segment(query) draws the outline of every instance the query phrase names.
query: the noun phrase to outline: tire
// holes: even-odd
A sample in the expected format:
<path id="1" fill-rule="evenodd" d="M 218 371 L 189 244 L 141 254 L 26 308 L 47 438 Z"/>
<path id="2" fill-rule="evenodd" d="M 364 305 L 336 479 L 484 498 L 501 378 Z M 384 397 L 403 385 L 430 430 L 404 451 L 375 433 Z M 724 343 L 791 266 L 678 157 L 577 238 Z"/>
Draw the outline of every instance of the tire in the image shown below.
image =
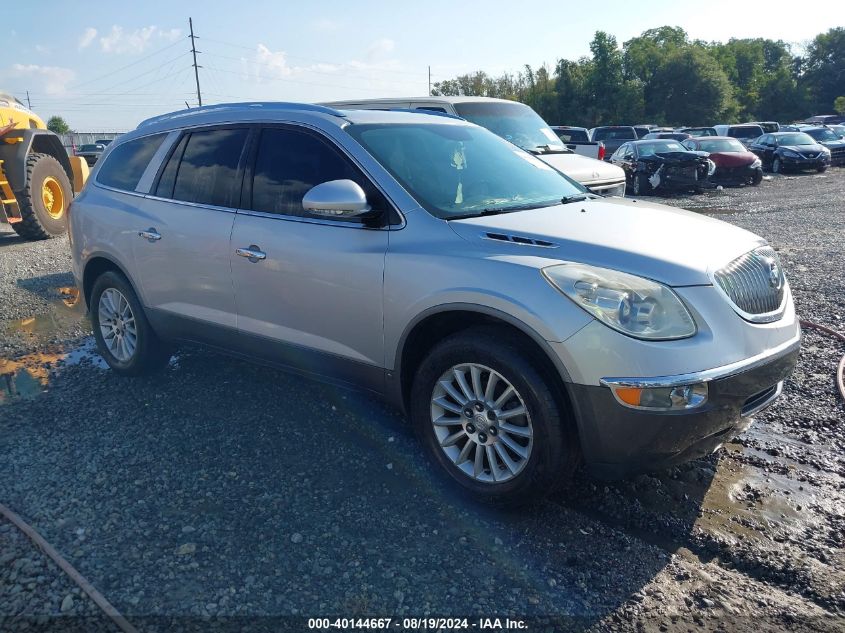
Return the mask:
<path id="1" fill-rule="evenodd" d="M 93 285 L 89 307 L 94 334 L 99 352 L 113 371 L 125 376 L 137 376 L 151 374 L 161 370 L 166 366 L 172 354 L 172 348 L 157 336 L 148 322 L 142 306 L 128 280 L 121 274 L 114 271 L 107 271 L 97 278 Z M 106 320 L 111 308 L 117 308 L 113 311 L 122 315 L 120 322 L 112 325 Z M 130 320 L 134 316 L 134 346 L 130 354 L 125 354 L 132 342 Z M 124 347 L 117 343 L 118 335 L 114 335 L 115 328 L 123 332 L 122 339 L 128 344 Z"/>
<path id="2" fill-rule="evenodd" d="M 633 176 L 632 195 L 637 196 L 646 195 L 651 192 L 652 187 L 647 177 L 644 174 L 636 173 Z"/>
<path id="3" fill-rule="evenodd" d="M 573 422 L 566 411 L 561 410 L 551 379 L 540 369 L 541 365 L 524 352 L 525 344 L 501 329 L 492 327 L 459 332 L 445 339 L 430 351 L 417 370 L 412 386 L 410 410 L 414 430 L 431 458 L 460 490 L 483 502 L 505 507 L 521 505 L 546 495 L 571 476 L 578 464 L 579 451 Z M 443 389 L 443 381 L 455 377 L 454 368 L 464 375 L 473 396 L 476 392 L 472 366 L 478 370 L 478 390 L 487 391 L 492 372 L 497 374 L 493 394 L 482 393 L 482 399 L 468 400 L 463 406 Z M 501 404 L 498 413 L 509 418 L 489 418 L 490 403 L 501 398 L 509 382 L 516 394 Z M 458 420 L 457 424 L 435 426 L 434 419 L 442 416 Z M 488 444 L 496 461 L 495 476 L 487 451 Z M 462 433 L 452 445 L 442 446 L 446 437 L 454 437 Z M 522 454 L 508 450 L 515 442 L 521 446 Z M 527 415 L 515 415 L 520 403 Z M 444 401 L 453 408 L 447 410 L 436 404 Z M 508 465 L 499 452 L 508 456 L 512 463 Z M 478 470 L 478 450 L 483 466 Z M 479 441 L 489 443 L 479 450 Z M 465 392 L 457 391 L 458 395 L 465 398 Z"/>
<path id="4" fill-rule="evenodd" d="M 824 173 L 828 168 L 828 166 L 826 165 L 822 165 L 818 167 L 817 168 L 817 172 L 820 173 Z"/>
<path id="5" fill-rule="evenodd" d="M 772 162 L 772 173 L 783 174 L 783 166 L 779 158 L 775 157 Z"/>
<path id="6" fill-rule="evenodd" d="M 757 168 L 751 178 L 751 182 L 750 184 L 754 186 L 758 186 L 762 182 L 763 178 L 763 172 L 762 168 Z"/>
<path id="7" fill-rule="evenodd" d="M 16 197 L 20 210 L 22 220 L 11 225 L 17 234 L 26 239 L 35 240 L 46 239 L 64 234 L 67 230 L 67 209 L 73 197 L 73 189 L 66 172 L 57 159 L 47 154 L 34 153 L 27 156 L 26 165 L 27 187 L 23 192 L 16 192 Z"/>

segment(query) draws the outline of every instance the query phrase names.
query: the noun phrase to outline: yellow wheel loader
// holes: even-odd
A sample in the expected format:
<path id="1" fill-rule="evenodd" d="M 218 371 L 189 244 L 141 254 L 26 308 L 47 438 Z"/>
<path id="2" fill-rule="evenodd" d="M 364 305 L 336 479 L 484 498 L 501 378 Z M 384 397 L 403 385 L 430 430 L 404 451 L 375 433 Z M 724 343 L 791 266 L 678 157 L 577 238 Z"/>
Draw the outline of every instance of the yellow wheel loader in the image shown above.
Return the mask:
<path id="1" fill-rule="evenodd" d="M 68 155 L 59 136 L 48 130 L 43 120 L 12 96 L 0 93 L 0 222 L 7 222 L 22 237 L 28 239 L 44 239 L 64 234 L 67 229 L 67 209 L 75 193 L 81 189 L 88 175 L 88 164 L 81 158 Z"/>

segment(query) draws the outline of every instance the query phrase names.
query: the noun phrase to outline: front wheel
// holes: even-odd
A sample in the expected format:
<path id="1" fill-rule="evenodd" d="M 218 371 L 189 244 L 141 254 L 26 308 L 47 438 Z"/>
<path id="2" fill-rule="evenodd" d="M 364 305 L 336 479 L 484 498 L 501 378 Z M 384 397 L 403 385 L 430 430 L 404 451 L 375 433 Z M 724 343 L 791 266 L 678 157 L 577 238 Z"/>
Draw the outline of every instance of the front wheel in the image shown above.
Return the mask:
<path id="1" fill-rule="evenodd" d="M 640 173 L 636 173 L 633 175 L 632 186 L 632 195 L 639 196 L 648 194 L 652 190 L 651 184 L 646 176 Z"/>
<path id="2" fill-rule="evenodd" d="M 91 319 L 99 353 L 113 370 L 122 375 L 131 376 L 150 374 L 162 369 L 169 361 L 172 351 L 153 331 L 147 319 L 140 302 L 131 286 L 124 276 L 114 271 L 109 271 L 97 278 L 92 289 L 90 305 Z"/>
<path id="3" fill-rule="evenodd" d="M 560 407 L 549 378 L 539 371 L 537 362 L 524 353 L 524 345 L 500 330 L 486 328 L 456 334 L 445 339 L 432 350 L 419 367 L 413 383 L 411 398 L 411 417 L 416 432 L 433 459 L 459 488 L 485 502 L 509 506 L 519 505 L 547 494 L 575 470 L 578 454 L 570 419 Z"/>
<path id="4" fill-rule="evenodd" d="M 755 186 L 759 185 L 763 179 L 763 173 L 762 168 L 757 168 L 754 172 L 751 178 L 751 185 Z"/>
<path id="5" fill-rule="evenodd" d="M 827 170 L 828 166 L 826 165 L 821 165 L 817 167 L 817 172 L 819 173 L 823 173 Z"/>
<path id="6" fill-rule="evenodd" d="M 779 174 L 783 173 L 783 166 L 779 157 L 774 157 L 772 164 L 772 172 Z"/>

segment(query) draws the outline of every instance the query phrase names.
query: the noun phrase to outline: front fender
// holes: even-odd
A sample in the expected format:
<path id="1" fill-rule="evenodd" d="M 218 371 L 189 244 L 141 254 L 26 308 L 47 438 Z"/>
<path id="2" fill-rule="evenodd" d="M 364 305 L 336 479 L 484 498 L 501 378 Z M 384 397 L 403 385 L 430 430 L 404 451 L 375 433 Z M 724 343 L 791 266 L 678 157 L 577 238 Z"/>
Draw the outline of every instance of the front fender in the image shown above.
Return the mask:
<path id="1" fill-rule="evenodd" d="M 70 182 L 74 183 L 74 175 L 70 159 L 58 136 L 48 130 L 30 128 L 32 129 L 14 129 L 0 136 L 0 160 L 3 160 L 3 168 L 10 186 L 14 192 L 20 192 L 25 190 L 28 184 L 27 180 L 26 163 L 27 156 L 31 153 L 43 153 L 52 156 L 59 161 L 68 176 Z M 10 139 L 16 142 L 9 143 Z"/>

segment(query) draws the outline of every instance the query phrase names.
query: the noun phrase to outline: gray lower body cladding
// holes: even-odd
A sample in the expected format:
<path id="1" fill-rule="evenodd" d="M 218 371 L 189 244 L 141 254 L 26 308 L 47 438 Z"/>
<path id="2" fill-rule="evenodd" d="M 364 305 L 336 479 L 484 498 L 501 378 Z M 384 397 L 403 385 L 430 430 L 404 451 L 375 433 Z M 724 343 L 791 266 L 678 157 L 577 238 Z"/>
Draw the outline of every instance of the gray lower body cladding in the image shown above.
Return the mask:
<path id="1" fill-rule="evenodd" d="M 663 468 L 708 454 L 746 428 L 752 415 L 775 400 L 779 393 L 779 384 L 790 375 L 797 361 L 798 348 L 754 369 L 708 383 L 708 399 L 702 406 L 687 410 L 667 413 L 629 408 L 618 403 L 609 389 L 604 387 L 569 384 L 570 397 L 579 420 L 589 421 L 579 425 L 581 446 L 588 469 L 599 477 L 616 478 L 630 474 Z"/>

